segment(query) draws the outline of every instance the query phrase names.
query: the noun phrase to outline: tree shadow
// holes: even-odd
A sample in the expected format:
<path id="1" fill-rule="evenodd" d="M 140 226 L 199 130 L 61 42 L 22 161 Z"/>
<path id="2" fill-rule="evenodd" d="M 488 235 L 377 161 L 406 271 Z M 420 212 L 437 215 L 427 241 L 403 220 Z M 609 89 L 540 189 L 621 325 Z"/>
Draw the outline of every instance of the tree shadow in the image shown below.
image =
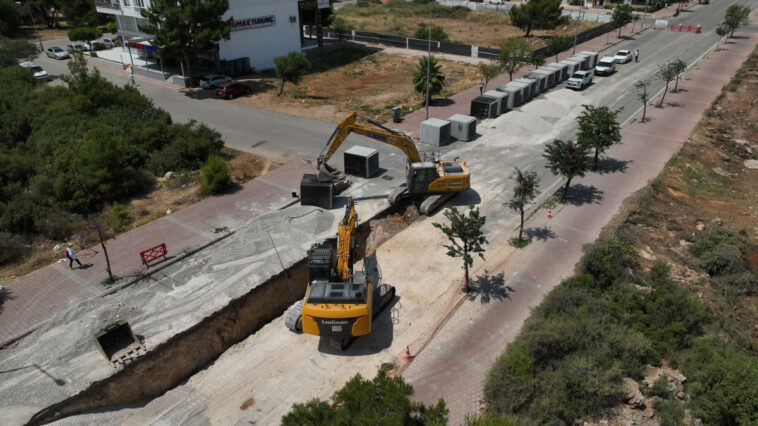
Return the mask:
<path id="1" fill-rule="evenodd" d="M 592 185 L 589 186 L 581 184 L 575 184 L 569 188 L 569 190 L 564 202 L 577 206 L 588 204 L 597 204 L 602 198 L 603 191 L 600 190 Z"/>
<path id="2" fill-rule="evenodd" d="M 544 241 L 555 238 L 556 234 L 550 229 L 545 226 L 537 228 L 528 228 L 524 230 L 525 237 L 530 240 L 535 239 L 539 241 Z"/>
<path id="3" fill-rule="evenodd" d="M 9 300 L 14 300 L 18 297 L 14 295 L 12 290 L 6 287 L 0 286 L 0 313 L 2 313 L 4 303 Z"/>
<path id="4" fill-rule="evenodd" d="M 215 89 L 191 88 L 184 91 L 183 92 L 186 97 L 197 100 L 214 99 L 219 99 L 216 93 Z"/>
<path id="5" fill-rule="evenodd" d="M 666 106 L 674 107 L 678 107 L 682 105 L 678 102 L 664 102 Z"/>
<path id="6" fill-rule="evenodd" d="M 437 99 L 433 99 L 430 103 L 431 106 L 436 106 L 440 107 L 449 106 L 455 104 L 455 100 L 448 98 L 441 98 Z"/>
<path id="7" fill-rule="evenodd" d="M 600 174 L 619 173 L 625 173 L 631 160 L 620 160 L 610 157 L 601 157 L 598 161 L 597 167 L 595 171 Z"/>
<path id="8" fill-rule="evenodd" d="M 506 285 L 503 271 L 495 275 L 490 275 L 485 269 L 485 274 L 477 277 L 474 281 L 470 282 L 470 290 L 465 297 L 471 301 L 476 300 L 478 296 L 481 304 L 487 304 L 493 301 L 501 301 L 505 299 L 510 299 L 509 293 L 515 291 L 512 287 Z"/>

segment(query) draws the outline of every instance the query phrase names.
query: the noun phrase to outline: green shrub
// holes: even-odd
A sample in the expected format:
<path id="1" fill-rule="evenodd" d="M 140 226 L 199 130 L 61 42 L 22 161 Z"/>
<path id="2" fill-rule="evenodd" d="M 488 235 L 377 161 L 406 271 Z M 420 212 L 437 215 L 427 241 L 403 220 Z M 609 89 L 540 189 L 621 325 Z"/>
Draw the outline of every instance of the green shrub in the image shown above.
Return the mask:
<path id="1" fill-rule="evenodd" d="M 685 410 L 679 402 L 674 400 L 663 400 L 656 402 L 654 407 L 656 410 L 659 418 L 660 426 L 685 426 L 684 420 Z"/>
<path id="2" fill-rule="evenodd" d="M 702 256 L 705 252 L 714 249 L 719 243 L 726 243 L 736 245 L 740 243 L 732 231 L 723 227 L 718 226 L 707 230 L 698 234 L 692 246 L 690 246 L 690 251 L 694 256 L 698 257 Z"/>
<path id="3" fill-rule="evenodd" d="M 25 244 L 24 240 L 21 236 L 5 232 L 0 232 L 0 265 L 5 265 L 16 261 L 24 257 L 29 252 L 29 248 Z"/>
<path id="4" fill-rule="evenodd" d="M 412 37 L 412 38 L 425 40 L 430 38 L 432 40 L 436 41 L 445 42 L 449 41 L 449 36 L 447 35 L 442 27 L 433 25 L 430 33 L 428 26 L 423 23 L 419 23 L 419 24 Z"/>
<path id="5" fill-rule="evenodd" d="M 725 291 L 730 290 L 740 297 L 751 296 L 758 294 L 758 277 L 752 272 L 747 271 L 737 274 L 724 276 L 720 277 L 715 283 L 717 287 Z"/>
<path id="6" fill-rule="evenodd" d="M 491 407 L 499 414 L 511 414 L 520 409 L 532 396 L 534 385 L 534 362 L 527 352 L 525 343 L 517 338 L 507 346 L 506 350 L 498 359 L 491 369 L 485 381 L 484 388 L 484 393 Z"/>
<path id="7" fill-rule="evenodd" d="M 121 229 L 128 225 L 130 220 L 129 214 L 127 210 L 117 202 L 114 202 L 111 208 L 111 213 L 112 221 L 111 226 L 116 229 Z"/>
<path id="8" fill-rule="evenodd" d="M 219 156 L 214 154 L 208 157 L 208 159 L 201 168 L 201 188 L 204 193 L 214 195 L 222 192 L 231 186 L 231 180 L 227 164 Z"/>
<path id="9" fill-rule="evenodd" d="M 588 274 L 594 277 L 596 289 L 601 290 L 605 289 L 617 281 L 626 279 L 626 269 L 634 265 L 634 258 L 635 252 L 632 247 L 615 238 L 599 240 L 588 248 L 581 260 L 579 269 L 582 274 Z"/>
<path id="10" fill-rule="evenodd" d="M 716 247 L 705 252 L 700 257 L 699 264 L 710 276 L 716 276 L 741 273 L 746 270 L 747 264 L 746 260 L 737 246 L 727 243 L 719 243 Z"/>
<path id="11" fill-rule="evenodd" d="M 666 376 L 660 376 L 647 390 L 646 395 L 651 396 L 655 396 L 659 397 L 663 399 L 672 399 L 672 394 L 669 388 L 669 384 L 668 380 Z"/>

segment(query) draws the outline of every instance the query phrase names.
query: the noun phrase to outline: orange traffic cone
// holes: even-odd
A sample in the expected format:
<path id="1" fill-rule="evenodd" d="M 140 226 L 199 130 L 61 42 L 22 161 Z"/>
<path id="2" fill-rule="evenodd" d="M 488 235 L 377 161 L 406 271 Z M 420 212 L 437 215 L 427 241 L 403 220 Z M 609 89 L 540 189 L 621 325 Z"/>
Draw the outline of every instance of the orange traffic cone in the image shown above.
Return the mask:
<path id="1" fill-rule="evenodd" d="M 406 346 L 406 348 L 404 352 L 402 357 L 403 361 L 408 362 L 412 361 L 413 357 L 411 355 L 409 350 L 409 346 Z"/>
<path id="2" fill-rule="evenodd" d="M 548 209 L 548 214 L 547 212 L 546 218 L 551 219 L 553 217 L 551 213 L 551 209 Z"/>

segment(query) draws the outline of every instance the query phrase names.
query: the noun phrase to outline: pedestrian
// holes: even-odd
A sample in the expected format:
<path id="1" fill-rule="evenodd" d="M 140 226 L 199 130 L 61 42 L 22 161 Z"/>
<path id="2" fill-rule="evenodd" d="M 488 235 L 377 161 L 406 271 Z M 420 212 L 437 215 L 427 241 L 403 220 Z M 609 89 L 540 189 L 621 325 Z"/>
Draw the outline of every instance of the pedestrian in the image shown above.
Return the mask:
<path id="1" fill-rule="evenodd" d="M 481 80 L 480 78 L 479 87 L 480 91 L 480 95 L 483 94 L 484 83 L 482 78 Z"/>
<path id="2" fill-rule="evenodd" d="M 132 71 L 130 74 L 130 80 L 132 87 L 136 87 L 136 83 L 135 79 L 134 74 Z"/>
<path id="3" fill-rule="evenodd" d="M 80 268 L 82 265 L 79 260 L 78 260 L 72 247 L 72 243 L 68 243 L 68 248 L 66 250 L 66 256 L 69 260 L 69 265 L 70 269 L 74 269 L 73 268 L 72 266 L 74 261 L 76 261 Z"/>
<path id="4" fill-rule="evenodd" d="M 639 49 L 636 49 L 635 52 L 635 62 L 638 62 L 639 60 Z"/>

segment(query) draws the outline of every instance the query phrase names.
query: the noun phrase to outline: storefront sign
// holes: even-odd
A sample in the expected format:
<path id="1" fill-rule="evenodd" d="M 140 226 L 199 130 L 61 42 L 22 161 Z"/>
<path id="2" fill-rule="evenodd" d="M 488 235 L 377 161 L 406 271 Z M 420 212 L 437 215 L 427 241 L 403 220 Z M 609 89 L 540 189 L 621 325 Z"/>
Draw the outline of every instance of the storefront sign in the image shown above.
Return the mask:
<path id="1" fill-rule="evenodd" d="M 158 49 L 156 47 L 148 44 L 144 44 L 130 41 L 129 40 L 128 45 L 131 48 L 155 52 Z"/>
<path id="2" fill-rule="evenodd" d="M 239 31 L 272 26 L 274 26 L 276 22 L 275 16 L 273 14 L 268 16 L 250 18 L 238 20 L 234 20 L 231 24 L 231 31 Z"/>

